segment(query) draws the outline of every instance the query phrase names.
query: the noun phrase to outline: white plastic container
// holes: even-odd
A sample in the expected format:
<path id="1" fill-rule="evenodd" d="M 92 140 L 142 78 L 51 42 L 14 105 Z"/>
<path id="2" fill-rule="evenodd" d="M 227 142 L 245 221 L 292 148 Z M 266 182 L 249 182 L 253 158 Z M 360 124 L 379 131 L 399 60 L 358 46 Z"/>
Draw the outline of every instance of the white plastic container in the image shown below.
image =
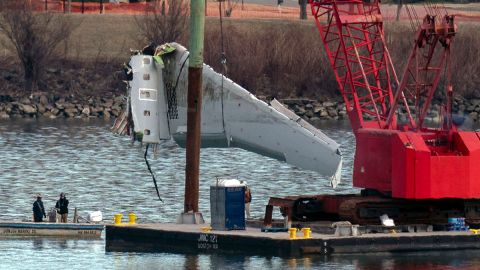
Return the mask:
<path id="1" fill-rule="evenodd" d="M 234 187 L 245 186 L 245 181 L 241 181 L 237 179 L 231 178 L 232 179 L 226 178 L 220 178 L 211 186 L 228 187 Z"/>
<path id="2" fill-rule="evenodd" d="M 393 227 L 395 226 L 394 221 L 394 220 L 389 218 L 388 215 L 384 214 L 385 215 L 380 216 L 380 219 L 383 226 L 389 227 Z"/>
<path id="3" fill-rule="evenodd" d="M 101 222 L 103 219 L 103 215 L 101 211 L 96 211 L 88 213 L 87 220 L 90 222 Z"/>

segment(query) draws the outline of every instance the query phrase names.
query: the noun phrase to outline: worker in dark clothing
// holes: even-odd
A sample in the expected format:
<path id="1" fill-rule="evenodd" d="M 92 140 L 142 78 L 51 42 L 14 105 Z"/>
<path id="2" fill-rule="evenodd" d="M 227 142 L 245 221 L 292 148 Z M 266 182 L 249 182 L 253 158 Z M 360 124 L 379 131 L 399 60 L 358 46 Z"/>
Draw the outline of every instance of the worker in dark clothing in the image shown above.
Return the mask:
<path id="1" fill-rule="evenodd" d="M 35 202 L 33 204 L 33 212 L 34 222 L 42 222 L 44 217 L 45 219 L 46 217 L 46 215 L 44 206 L 42 200 L 41 194 L 37 194 L 37 198 Z"/>
<path id="2" fill-rule="evenodd" d="M 252 200 L 252 197 L 250 188 L 247 184 L 245 180 L 244 182 L 245 186 L 245 210 L 247 218 L 248 219 L 252 218 L 251 217 L 250 212 L 250 204 Z"/>
<path id="3" fill-rule="evenodd" d="M 66 198 L 65 195 L 66 194 L 62 192 L 60 195 L 60 199 L 56 202 L 56 204 L 55 208 L 57 209 L 57 213 L 61 215 L 61 223 L 67 223 L 68 210 L 68 206 L 69 202 Z"/>

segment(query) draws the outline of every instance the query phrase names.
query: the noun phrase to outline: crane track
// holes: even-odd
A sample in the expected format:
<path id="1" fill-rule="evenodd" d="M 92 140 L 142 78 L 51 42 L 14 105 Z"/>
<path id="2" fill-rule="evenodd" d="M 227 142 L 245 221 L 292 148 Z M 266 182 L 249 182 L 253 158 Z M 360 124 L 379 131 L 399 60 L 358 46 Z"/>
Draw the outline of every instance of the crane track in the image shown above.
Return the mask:
<path id="1" fill-rule="evenodd" d="M 385 214 L 394 220 L 396 224 L 447 224 L 449 217 L 465 217 L 467 224 L 480 226 L 480 200 L 446 199 L 412 200 L 414 199 L 398 199 L 375 195 L 365 196 L 351 194 L 349 195 L 326 195 L 304 196 L 292 196 L 281 199 L 284 203 L 280 204 L 283 215 L 287 213 L 286 208 L 291 207 L 292 220 L 297 221 L 349 221 L 355 224 L 367 225 L 368 224 L 380 224 L 380 216 Z"/>
<path id="2" fill-rule="evenodd" d="M 347 220 L 357 224 L 377 224 L 380 222 L 379 217 L 384 214 L 394 219 L 396 224 L 410 224 L 414 223 L 431 224 L 442 224 L 447 223 L 449 217 L 465 217 L 468 224 L 480 224 L 480 200 L 443 199 L 435 200 L 418 200 L 396 199 L 376 197 L 360 197 L 346 200 L 341 204 L 338 210 L 340 220 Z"/>

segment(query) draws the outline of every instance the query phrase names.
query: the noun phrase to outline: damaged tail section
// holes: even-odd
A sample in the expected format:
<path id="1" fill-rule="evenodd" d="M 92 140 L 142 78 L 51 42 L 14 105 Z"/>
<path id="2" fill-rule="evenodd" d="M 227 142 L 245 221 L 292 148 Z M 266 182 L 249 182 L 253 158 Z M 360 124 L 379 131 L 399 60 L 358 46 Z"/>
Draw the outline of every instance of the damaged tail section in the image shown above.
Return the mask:
<path id="1" fill-rule="evenodd" d="M 305 169 L 316 171 L 331 178 L 332 186 L 339 184 L 342 159 L 338 144 L 274 99 L 268 104 L 260 100 L 240 86 L 204 64 L 203 73 L 203 96 L 201 142 L 201 147 L 238 147 L 283 161 Z M 114 125 L 119 133 L 121 128 L 126 129 L 124 122 L 131 122 L 130 128 L 136 139 L 146 143 L 159 143 L 163 140 L 172 139 L 182 147 L 185 145 L 187 121 L 188 51 L 180 44 L 172 43 L 157 47 L 154 54 L 137 52 L 133 55 L 129 64 L 130 76 L 128 83 L 130 108 L 124 115 L 124 120 L 118 120 Z"/>

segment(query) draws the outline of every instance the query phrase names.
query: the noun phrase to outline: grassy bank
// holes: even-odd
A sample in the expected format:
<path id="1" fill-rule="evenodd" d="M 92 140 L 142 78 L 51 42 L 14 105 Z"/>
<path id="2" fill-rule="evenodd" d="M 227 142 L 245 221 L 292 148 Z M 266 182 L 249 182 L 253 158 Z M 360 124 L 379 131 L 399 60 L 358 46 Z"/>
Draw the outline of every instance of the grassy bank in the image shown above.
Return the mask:
<path id="1" fill-rule="evenodd" d="M 230 19 L 225 21 L 224 30 L 224 45 L 227 58 L 228 76 L 255 94 L 280 97 L 300 97 L 317 99 L 338 98 L 337 85 L 328 62 L 317 30 L 312 22 L 265 20 Z M 54 68 L 62 67 L 71 71 L 66 73 L 51 71 L 44 90 L 56 90 L 81 92 L 86 91 L 91 93 L 109 91 L 123 91 L 119 76 L 122 63 L 129 60 L 129 48 L 138 49 L 148 43 L 139 36 L 134 16 L 122 15 L 76 15 L 71 16 L 71 20 L 81 21 L 80 25 L 73 33 L 70 39 L 60 50 L 58 63 L 54 63 Z M 453 82 L 455 91 L 467 97 L 480 97 L 478 86 L 480 79 L 477 71 L 480 64 L 475 60 L 479 58 L 480 25 L 472 23 L 460 23 L 459 30 L 452 52 L 453 58 Z M 399 75 L 409 53 L 414 35 L 407 24 L 387 23 L 385 32 L 388 45 Z M 220 50 L 221 39 L 218 20 L 209 18 L 206 24 L 205 51 L 205 61 L 217 70 L 221 70 L 220 57 Z M 4 48 L 0 60 L 2 73 L 20 74 L 8 50 Z M 21 89 L 20 76 L 16 79 L 5 81 L 5 76 L 1 75 L 0 90 Z M 81 79 L 81 83 L 71 83 Z M 186 37 L 180 42 L 185 44 Z"/>

